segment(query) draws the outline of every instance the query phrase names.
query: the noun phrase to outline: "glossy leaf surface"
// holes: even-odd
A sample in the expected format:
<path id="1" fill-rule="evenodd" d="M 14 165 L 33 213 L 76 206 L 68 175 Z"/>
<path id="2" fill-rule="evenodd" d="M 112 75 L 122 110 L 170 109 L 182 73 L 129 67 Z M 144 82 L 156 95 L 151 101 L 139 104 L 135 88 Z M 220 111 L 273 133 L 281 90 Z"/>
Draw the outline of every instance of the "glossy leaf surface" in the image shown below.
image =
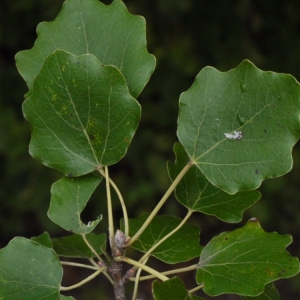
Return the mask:
<path id="1" fill-rule="evenodd" d="M 111 5 L 107 6 L 96 0 L 67 0 L 64 4 L 60 13 L 54 21 L 40 23 L 37 29 L 38 37 L 32 49 L 19 52 L 16 57 L 17 66 L 28 86 L 29 90 L 33 89 L 35 76 L 40 72 L 46 58 L 54 51 L 60 49 L 77 55 L 88 54 L 92 54 L 103 64 L 116 66 L 124 75 L 131 94 L 136 98 L 149 79 L 155 67 L 155 58 L 147 52 L 146 45 L 146 36 L 145 21 L 143 17 L 131 15 L 127 10 L 123 2 L 118 0 L 113 1 Z"/>
<path id="2" fill-rule="evenodd" d="M 0 271 L 0 283 L 1 299 L 8 299 L 15 300 L 19 299 L 26 300 L 38 299 L 53 300 L 57 300 L 59 296 L 59 290 L 62 277 L 62 268 L 55 252 L 51 249 L 33 241 L 20 237 L 16 237 L 4 248 L 0 250 L 0 262 L 1 266 Z"/>
<path id="3" fill-rule="evenodd" d="M 177 300 L 201 300 L 202 298 L 196 296 L 188 293 L 188 291 L 185 286 L 181 279 L 177 278 L 179 277 L 175 277 L 166 281 L 162 282 L 155 280 L 153 283 L 153 290 L 152 290 L 154 298 L 157 300 L 164 300 L 168 299 Z"/>
<path id="4" fill-rule="evenodd" d="M 202 248 L 199 244 L 199 238 L 200 230 L 197 226 L 191 225 L 186 223 L 175 233 L 153 251 L 152 255 L 165 262 L 172 264 L 187 261 L 195 257 L 199 256 Z M 179 225 L 182 220 L 176 217 L 170 216 L 156 216 L 137 241 L 131 246 L 143 252 L 147 252 L 150 248 Z M 148 214 L 144 213 L 138 218 L 129 220 L 130 230 L 130 236 L 133 236 L 144 223 L 147 218 Z"/>
<path id="5" fill-rule="evenodd" d="M 104 66 L 92 55 L 75 56 L 64 51 L 58 50 L 49 56 L 35 80 L 33 91 L 23 104 L 24 115 L 31 125 L 32 129 L 32 136 L 30 144 L 30 154 L 47 166 L 57 169 L 70 176 L 78 176 L 86 174 L 103 165 L 111 165 L 120 160 L 125 154 L 138 125 L 140 118 L 140 106 L 130 94 L 123 76 L 118 69 L 112 66 Z"/>
<path id="6" fill-rule="evenodd" d="M 206 214 L 213 215 L 224 221 L 233 223 L 241 221 L 243 211 L 255 203 L 260 197 L 260 193 L 257 191 L 245 191 L 239 192 L 233 195 L 228 194 L 210 183 L 196 166 L 192 166 L 176 188 L 175 194 L 178 201 L 189 209 L 202 212 Z M 181 144 L 175 143 L 174 150 L 176 156 L 176 160 L 174 164 L 168 162 L 168 170 L 171 178 L 173 181 L 183 168 L 190 160 Z"/>
<path id="7" fill-rule="evenodd" d="M 250 62 L 245 60 L 236 68 L 227 72 L 221 72 L 211 67 L 206 67 L 199 73 L 190 89 L 180 96 L 180 111 L 178 123 L 178 138 L 190 157 L 212 184 L 231 194 L 235 193 L 240 190 L 248 190 L 257 188 L 265 178 L 276 177 L 284 174 L 292 168 L 292 148 L 300 136 L 300 87 L 297 81 L 290 75 L 262 71 L 258 69 Z"/>
<path id="8" fill-rule="evenodd" d="M 288 235 L 280 235 L 276 233 L 267 233 L 261 229 L 260 225 L 256 219 L 252 219 L 243 227 L 230 232 L 225 232 L 214 238 L 204 247 L 200 257 L 196 278 L 198 283 L 203 283 L 205 292 L 212 296 L 227 293 L 234 293 L 247 296 L 255 296 L 260 294 L 265 290 L 265 285 L 280 278 L 287 278 L 296 275 L 299 271 L 299 262 L 297 258 L 291 256 L 285 249 L 291 242 L 292 238 Z"/>
<path id="9" fill-rule="evenodd" d="M 83 239 L 81 235 L 76 234 L 74 235 L 52 239 L 53 248 L 58 256 L 68 257 L 89 258 L 94 258 L 95 256 L 94 254 L 86 244 Z M 96 250 L 100 256 L 106 248 L 106 234 L 95 234 L 91 233 L 86 235 L 86 237 L 91 246 Z"/>
<path id="10" fill-rule="evenodd" d="M 66 230 L 74 233 L 83 234 L 91 232 L 101 220 L 102 216 L 99 216 L 98 220 L 91 221 L 87 224 L 84 224 L 81 220 L 80 215 L 87 203 L 91 195 L 99 184 L 102 178 L 91 175 L 87 175 L 85 176 L 72 178 L 64 177 L 52 185 L 51 192 L 51 198 L 50 207 L 48 211 L 48 216 L 52 221 Z"/>

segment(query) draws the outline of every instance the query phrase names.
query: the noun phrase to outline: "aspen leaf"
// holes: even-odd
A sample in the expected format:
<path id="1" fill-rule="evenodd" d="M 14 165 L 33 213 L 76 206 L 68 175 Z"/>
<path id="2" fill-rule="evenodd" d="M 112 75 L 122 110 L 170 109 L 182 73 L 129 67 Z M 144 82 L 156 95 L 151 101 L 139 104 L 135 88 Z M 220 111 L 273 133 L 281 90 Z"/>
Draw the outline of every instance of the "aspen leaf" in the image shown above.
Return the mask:
<path id="1" fill-rule="evenodd" d="M 188 91 L 181 94 L 180 99 L 180 109 L 177 134 L 180 141 L 190 158 L 212 184 L 231 194 L 241 190 L 249 190 L 258 188 L 262 181 L 267 178 L 281 176 L 292 169 L 292 149 L 300 136 L 300 85 L 291 75 L 260 71 L 249 61 L 245 59 L 238 67 L 227 72 L 221 72 L 211 67 L 204 68 L 197 76 L 195 81 Z"/>

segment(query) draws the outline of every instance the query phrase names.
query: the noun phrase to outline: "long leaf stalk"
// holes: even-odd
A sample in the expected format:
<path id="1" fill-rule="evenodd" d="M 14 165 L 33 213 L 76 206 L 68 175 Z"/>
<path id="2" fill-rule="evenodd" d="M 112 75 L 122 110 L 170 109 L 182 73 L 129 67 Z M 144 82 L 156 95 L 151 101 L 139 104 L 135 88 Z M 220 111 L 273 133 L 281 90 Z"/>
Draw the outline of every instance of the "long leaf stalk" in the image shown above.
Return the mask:
<path id="1" fill-rule="evenodd" d="M 62 287 L 60 287 L 60 291 L 66 291 L 74 289 L 79 287 L 90 281 L 96 277 L 107 268 L 105 267 L 99 269 L 98 270 L 80 282 L 74 285 L 67 287 L 60 286 Z"/>
<path id="2" fill-rule="evenodd" d="M 184 219 L 182 220 L 180 224 L 169 233 L 161 239 L 148 250 L 142 257 L 139 261 L 141 263 L 150 256 L 153 251 L 160 245 L 164 242 L 170 237 L 178 231 L 186 222 L 189 219 L 193 212 L 192 210 L 188 210 L 188 212 Z"/>
<path id="3" fill-rule="evenodd" d="M 85 243 L 89 248 L 94 255 L 96 256 L 99 261 L 102 261 L 102 259 L 97 252 L 88 241 L 86 237 L 86 234 L 81 234 L 82 237 Z"/>
<path id="4" fill-rule="evenodd" d="M 137 270 L 134 282 L 134 288 L 133 293 L 132 300 L 135 300 L 137 296 L 138 291 L 138 287 L 140 280 L 140 275 L 142 270 L 141 268 L 137 268 L 139 269 Z M 148 259 L 147 257 L 143 262 L 144 266 L 147 263 Z M 131 279 L 130 277 L 129 280 Z"/>
<path id="5" fill-rule="evenodd" d="M 160 272 L 160 274 L 165 275 L 169 275 L 181 273 L 191 271 L 197 269 L 197 264 L 189 266 L 188 267 L 180 268 L 168 271 Z M 143 276 L 139 277 L 139 281 L 149 280 L 155 278 L 155 276 L 153 275 L 145 275 L 147 276 Z M 135 281 L 136 279 L 136 277 L 135 277 L 128 279 L 131 281 Z"/>
<path id="6" fill-rule="evenodd" d="M 108 221 L 109 229 L 108 227 L 109 233 L 109 238 L 111 244 L 113 242 L 114 234 L 114 228 L 113 213 L 112 202 L 110 188 L 109 177 L 109 173 L 108 168 L 109 167 L 105 166 L 105 173 L 106 185 L 107 201 L 108 217 Z"/>
<path id="7" fill-rule="evenodd" d="M 190 294 L 191 294 L 203 288 L 205 286 L 202 284 L 188 291 L 189 293 Z"/>
<path id="8" fill-rule="evenodd" d="M 86 244 L 94 254 L 99 261 L 103 261 L 103 260 L 99 255 L 97 252 L 88 241 L 85 234 L 82 234 L 82 237 L 84 241 Z M 113 284 L 114 284 L 114 281 L 113 280 L 106 271 L 103 271 L 104 276 L 107 277 L 108 280 Z M 97 266 L 98 266 L 99 269 L 99 265 L 97 264 L 96 263 L 93 259 L 88 260 L 90 261 L 92 265 Z"/>
<path id="9" fill-rule="evenodd" d="M 144 224 L 141 227 L 130 240 L 127 245 L 128 246 L 132 245 L 140 236 L 148 226 L 161 208 L 175 189 L 181 180 L 188 171 L 193 165 L 193 163 L 189 162 L 181 171 L 177 176 L 164 195 L 148 217 Z"/>
<path id="10" fill-rule="evenodd" d="M 153 275 L 157 278 L 161 280 L 161 281 L 165 281 L 169 279 L 167 276 L 163 275 L 159 272 L 155 270 L 154 269 L 147 266 L 132 259 L 128 258 L 124 256 L 120 256 L 115 258 L 116 261 L 122 261 L 137 267 L 140 268 L 145 271 Z"/>
<path id="11" fill-rule="evenodd" d="M 71 266 L 85 268 L 95 270 L 99 270 L 99 265 L 98 267 L 94 266 L 92 266 L 84 264 L 77 263 L 64 261 L 60 261 L 60 262 L 62 265 Z"/>
<path id="12" fill-rule="evenodd" d="M 109 178 L 109 181 L 111 185 L 115 191 L 119 199 L 121 206 L 123 214 L 124 220 L 124 232 L 126 236 L 127 238 L 129 234 L 129 226 L 128 215 L 126 205 L 122 195 L 120 191 L 117 186 L 111 178 Z M 102 176 L 106 178 L 105 172 L 102 172 L 104 171 L 100 169 L 99 172 L 100 172 Z"/>

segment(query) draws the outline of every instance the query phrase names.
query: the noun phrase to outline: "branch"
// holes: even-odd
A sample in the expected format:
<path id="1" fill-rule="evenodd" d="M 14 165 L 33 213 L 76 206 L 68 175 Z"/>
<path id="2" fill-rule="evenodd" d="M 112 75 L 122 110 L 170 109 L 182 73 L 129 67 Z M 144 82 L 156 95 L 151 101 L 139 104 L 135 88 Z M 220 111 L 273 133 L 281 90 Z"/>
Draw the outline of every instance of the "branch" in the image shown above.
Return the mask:
<path id="1" fill-rule="evenodd" d="M 165 194 L 151 213 L 148 217 L 144 224 L 141 227 L 135 234 L 128 243 L 127 246 L 129 246 L 133 244 L 140 236 L 144 231 L 149 224 L 169 197 L 175 189 L 176 187 L 187 172 L 193 165 L 193 163 L 189 162 L 181 171 L 177 176 L 166 192 Z"/>

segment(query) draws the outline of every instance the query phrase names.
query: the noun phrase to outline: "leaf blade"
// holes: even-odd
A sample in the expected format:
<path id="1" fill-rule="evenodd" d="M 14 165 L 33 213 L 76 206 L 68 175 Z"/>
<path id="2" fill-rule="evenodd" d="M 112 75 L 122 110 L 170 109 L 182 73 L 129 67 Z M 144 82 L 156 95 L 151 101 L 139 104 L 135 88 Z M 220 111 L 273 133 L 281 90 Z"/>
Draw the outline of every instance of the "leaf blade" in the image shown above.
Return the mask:
<path id="1" fill-rule="evenodd" d="M 54 223 L 71 232 L 81 234 L 86 234 L 92 231 L 98 224 L 101 220 L 101 216 L 96 220 L 89 222 L 89 224 L 84 224 L 81 220 L 80 215 L 87 203 L 91 195 L 99 184 L 102 178 L 91 175 L 84 176 L 73 178 L 64 177 L 52 185 L 51 190 L 51 200 L 49 209 L 47 215 Z"/>
<path id="2" fill-rule="evenodd" d="M 212 239 L 210 243 L 204 247 L 201 254 L 196 277 L 198 283 L 204 283 L 204 291 L 211 296 L 219 295 L 225 293 L 234 293 L 246 296 L 256 296 L 260 294 L 264 291 L 265 285 L 280 278 L 287 278 L 296 275 L 299 271 L 299 260 L 295 257 L 290 256 L 285 249 L 292 241 L 291 237 L 287 235 L 282 236 L 276 233 L 267 233 L 262 230 L 256 218 L 251 220 L 243 227 L 230 232 L 225 232 Z"/>
<path id="3" fill-rule="evenodd" d="M 241 299 L 244 300 L 281 300 L 281 298 L 278 291 L 275 286 L 274 283 L 270 283 L 265 286 L 265 289 L 263 293 L 255 297 L 241 296 Z"/>
<path id="4" fill-rule="evenodd" d="M 250 62 L 245 60 L 235 69 L 222 73 L 211 67 L 204 68 L 198 75 L 191 88 L 180 96 L 180 112 L 177 132 L 179 140 L 191 158 L 210 182 L 228 193 L 233 194 L 240 190 L 248 190 L 257 188 L 264 179 L 283 175 L 292 168 L 292 159 L 291 152 L 292 148 L 300 136 L 299 117 L 299 100 L 300 88 L 298 82 L 290 75 L 261 71 Z M 228 139 L 224 134 L 233 134 L 241 130 L 243 135 L 242 139 Z"/>
<path id="5" fill-rule="evenodd" d="M 168 280 L 164 282 L 160 282 L 156 280 L 153 283 L 153 287 L 152 291 L 153 295 L 156 300 L 163 300 L 168 299 L 177 300 L 203 300 L 203 298 L 198 297 L 189 293 L 184 284 L 178 277 L 174 277 L 174 278 Z"/>
<path id="6" fill-rule="evenodd" d="M 211 184 L 196 166 L 192 166 L 176 188 L 175 193 L 176 198 L 178 201 L 189 209 L 196 211 L 202 212 L 206 214 L 213 215 L 224 221 L 234 223 L 241 221 L 243 211 L 255 203 L 260 197 L 260 193 L 257 191 L 245 191 L 239 192 L 233 195 L 230 195 L 219 189 Z M 190 160 L 181 144 L 177 143 L 174 146 L 174 152 L 176 156 L 175 164 L 168 162 L 168 170 L 170 178 L 174 180 L 179 173 Z"/>
<path id="7" fill-rule="evenodd" d="M 74 235 L 57 238 L 53 238 L 52 241 L 54 251 L 56 252 L 58 256 L 68 257 L 85 258 L 93 258 L 96 256 L 85 243 L 81 235 L 76 234 Z M 106 249 L 106 234 L 102 233 L 103 234 L 94 234 L 90 233 L 86 235 L 86 238 L 90 244 L 96 251 L 99 255 L 104 254 L 102 250 Z"/>
<path id="8" fill-rule="evenodd" d="M 62 277 L 62 268 L 55 252 L 51 249 L 33 241 L 20 237 L 16 237 L 4 248 L 0 250 L 0 259 L 1 263 L 0 276 L 0 284 L 1 296 L 8 299 L 22 299 L 26 300 L 35 299 L 39 299 L 56 300 L 59 296 L 59 290 Z"/>
<path id="9" fill-rule="evenodd" d="M 187 261 L 198 256 L 200 253 L 202 248 L 199 244 L 199 239 L 200 229 L 196 226 L 188 224 L 184 224 L 181 228 L 153 251 L 151 255 L 165 262 L 172 264 Z M 156 243 L 179 225 L 181 221 L 179 218 L 171 216 L 156 216 L 138 239 L 132 246 L 132 247 L 141 251 L 146 252 Z M 129 220 L 130 236 L 134 235 L 144 223 L 147 218 L 148 214 L 144 213 L 138 218 Z"/>
<path id="10" fill-rule="evenodd" d="M 32 49 L 19 52 L 16 56 L 16 62 L 20 73 L 26 82 L 30 91 L 33 87 L 34 77 L 38 74 L 45 60 L 51 52 L 61 49 L 79 55 L 91 53 L 97 57 L 103 64 L 115 66 L 121 70 L 125 77 L 131 93 L 135 98 L 140 93 L 149 79 L 155 67 L 155 58 L 147 52 L 146 46 L 145 29 L 146 25 L 143 17 L 130 15 L 122 1 L 116 0 L 107 6 L 96 0 L 69 0 L 64 2 L 61 12 L 54 21 L 40 23 L 37 28 L 38 37 Z"/>
<path id="11" fill-rule="evenodd" d="M 113 164 L 120 160 L 126 153 L 138 125 L 141 113 L 140 105 L 130 94 L 122 74 L 114 66 L 104 66 L 92 55 L 75 56 L 62 50 L 58 50 L 48 56 L 43 67 L 35 79 L 34 89 L 23 105 L 24 116 L 32 126 L 32 135 L 30 143 L 30 154 L 47 166 L 57 169 L 72 176 L 79 176 L 91 172 L 100 166 Z"/>
<path id="12" fill-rule="evenodd" d="M 52 248 L 52 244 L 51 239 L 48 233 L 49 232 L 45 232 L 43 233 L 37 237 L 33 237 L 30 239 L 46 247 L 51 248 Z"/>

